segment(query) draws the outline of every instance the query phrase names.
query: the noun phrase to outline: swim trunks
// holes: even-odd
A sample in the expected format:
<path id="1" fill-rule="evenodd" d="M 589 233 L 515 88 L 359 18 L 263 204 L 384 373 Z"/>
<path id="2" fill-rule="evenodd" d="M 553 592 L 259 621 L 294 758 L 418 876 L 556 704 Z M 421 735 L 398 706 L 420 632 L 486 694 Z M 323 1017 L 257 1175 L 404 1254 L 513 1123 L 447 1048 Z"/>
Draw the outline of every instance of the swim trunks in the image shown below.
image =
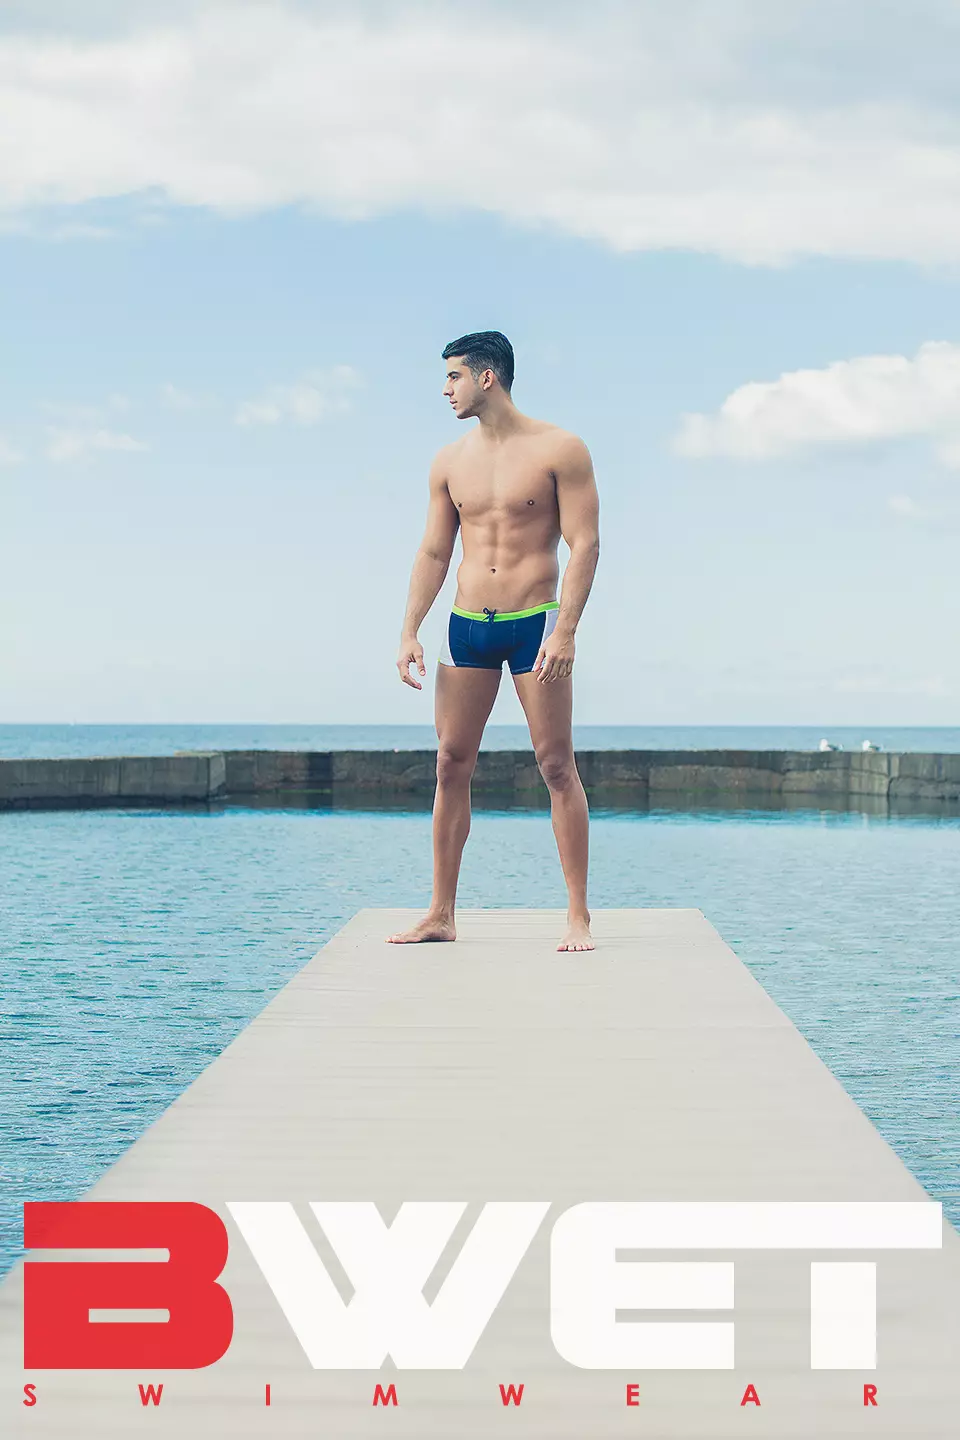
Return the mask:
<path id="1" fill-rule="evenodd" d="M 543 642 L 555 628 L 560 602 L 550 601 L 522 611 L 499 612 L 485 608 L 482 613 L 467 611 L 454 606 L 449 619 L 440 658 L 441 663 L 460 668 L 474 668 L 501 670 L 505 660 L 514 676 L 531 672 Z"/>

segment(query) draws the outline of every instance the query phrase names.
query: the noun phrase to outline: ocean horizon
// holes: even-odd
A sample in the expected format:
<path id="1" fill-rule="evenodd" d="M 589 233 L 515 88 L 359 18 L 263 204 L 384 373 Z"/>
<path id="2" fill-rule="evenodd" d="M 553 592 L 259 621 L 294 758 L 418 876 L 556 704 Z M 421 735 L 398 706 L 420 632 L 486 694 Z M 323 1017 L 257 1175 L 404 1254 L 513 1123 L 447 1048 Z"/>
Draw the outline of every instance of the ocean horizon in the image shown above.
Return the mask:
<path id="1" fill-rule="evenodd" d="M 117 755 L 165 755 L 181 750 L 255 749 L 330 750 L 355 749 L 387 750 L 432 749 L 437 745 L 433 725 L 258 724 L 225 722 L 196 724 L 44 723 L 0 724 L 0 758 L 75 758 Z M 838 726 L 824 725 L 693 725 L 573 725 L 576 749 L 659 750 L 718 749 L 749 750 L 817 750 L 822 738 L 845 750 L 860 751 L 865 740 L 887 752 L 960 753 L 960 727 Z M 528 730 L 522 725 L 488 725 L 480 748 L 484 750 L 531 749 Z"/>

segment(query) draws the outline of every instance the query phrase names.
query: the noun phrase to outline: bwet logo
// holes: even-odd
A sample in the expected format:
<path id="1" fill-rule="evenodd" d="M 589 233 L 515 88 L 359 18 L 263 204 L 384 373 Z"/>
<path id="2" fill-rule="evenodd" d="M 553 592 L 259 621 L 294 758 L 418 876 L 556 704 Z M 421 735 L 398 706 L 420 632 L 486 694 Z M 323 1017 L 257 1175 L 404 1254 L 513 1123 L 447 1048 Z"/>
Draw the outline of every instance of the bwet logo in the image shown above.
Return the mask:
<path id="1" fill-rule="evenodd" d="M 544 1318 L 556 1351 L 568 1364 L 585 1369 L 733 1369 L 734 1321 L 618 1321 L 618 1310 L 734 1310 L 733 1260 L 656 1260 L 625 1258 L 625 1252 L 782 1250 L 868 1252 L 941 1248 L 943 1211 L 937 1202 L 587 1202 L 560 1212 L 550 1234 L 550 1301 Z M 422 1293 L 469 1202 L 405 1201 L 388 1226 L 373 1201 L 313 1201 L 309 1206 L 354 1289 L 345 1302 L 291 1203 L 233 1201 L 225 1206 L 313 1369 L 378 1370 L 389 1357 L 398 1369 L 463 1369 L 551 1207 L 549 1201 L 490 1201 L 485 1203 L 431 1304 Z M 224 1356 L 233 1338 L 234 1306 L 219 1279 L 228 1258 L 229 1234 L 217 1212 L 195 1202 L 36 1202 L 23 1206 L 26 1250 L 157 1250 L 156 1260 L 28 1260 L 24 1267 L 24 1366 L 33 1369 L 201 1368 Z M 876 1260 L 818 1260 L 810 1262 L 809 1366 L 821 1370 L 876 1369 Z"/>

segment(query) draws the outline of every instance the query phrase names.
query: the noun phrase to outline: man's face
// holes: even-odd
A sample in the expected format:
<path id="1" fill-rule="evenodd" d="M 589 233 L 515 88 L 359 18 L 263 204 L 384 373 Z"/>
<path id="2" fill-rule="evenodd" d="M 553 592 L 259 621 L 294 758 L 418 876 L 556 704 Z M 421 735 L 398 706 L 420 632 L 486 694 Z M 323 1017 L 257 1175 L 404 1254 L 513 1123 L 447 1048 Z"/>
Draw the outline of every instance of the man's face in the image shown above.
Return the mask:
<path id="1" fill-rule="evenodd" d="M 482 384 L 477 382 L 464 362 L 463 357 L 452 357 L 445 362 L 447 366 L 446 379 L 443 394 L 451 405 L 457 418 L 468 418 L 477 414 L 476 405 L 478 400 L 482 399 L 484 392 Z"/>

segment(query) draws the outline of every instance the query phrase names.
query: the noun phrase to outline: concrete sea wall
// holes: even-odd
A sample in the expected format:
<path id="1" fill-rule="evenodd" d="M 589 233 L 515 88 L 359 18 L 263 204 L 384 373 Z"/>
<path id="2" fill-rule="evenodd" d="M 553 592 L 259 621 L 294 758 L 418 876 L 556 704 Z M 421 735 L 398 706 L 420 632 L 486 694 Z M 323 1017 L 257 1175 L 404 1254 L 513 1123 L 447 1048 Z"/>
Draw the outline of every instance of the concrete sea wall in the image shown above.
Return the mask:
<path id="1" fill-rule="evenodd" d="M 27 807 L 34 805 L 83 808 L 132 800 L 167 802 L 205 801 L 224 792 L 226 765 L 224 752 L 200 752 L 157 757 L 96 757 L 53 759 L 0 759 L 0 808 Z"/>
<path id="2" fill-rule="evenodd" d="M 436 751 L 320 751 L 239 751 L 179 752 L 171 756 L 0 760 L 0 808 L 85 807 L 126 803 L 204 803 L 272 793 L 296 793 L 348 804 L 351 795 L 430 796 L 435 784 Z M 642 802 L 661 797 L 689 795 L 732 799 L 763 798 L 771 802 L 806 796 L 840 801 L 868 797 L 881 801 L 960 801 L 960 755 L 874 752 L 595 750 L 577 752 L 578 766 L 588 793 L 604 799 Z M 475 795 L 530 797 L 543 791 L 543 783 L 531 751 L 482 751 L 473 783 Z"/>

